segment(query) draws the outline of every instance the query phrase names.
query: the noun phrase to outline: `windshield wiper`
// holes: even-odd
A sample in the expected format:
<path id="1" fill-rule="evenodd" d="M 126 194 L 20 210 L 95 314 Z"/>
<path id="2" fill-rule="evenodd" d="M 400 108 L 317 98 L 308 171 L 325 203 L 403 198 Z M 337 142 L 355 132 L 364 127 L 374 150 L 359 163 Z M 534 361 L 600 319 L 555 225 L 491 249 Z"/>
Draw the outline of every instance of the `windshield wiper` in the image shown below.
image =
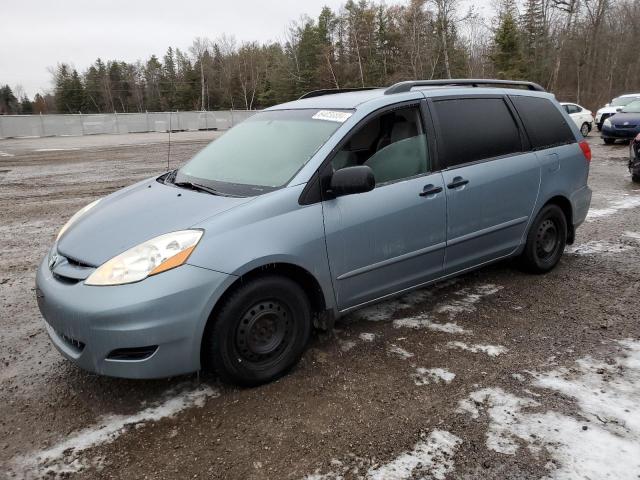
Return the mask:
<path id="1" fill-rule="evenodd" d="M 200 191 L 215 195 L 222 196 L 228 196 L 221 192 L 214 189 L 210 187 L 196 183 L 188 181 L 182 181 L 180 182 L 173 182 L 173 186 L 174 185 L 178 187 L 191 189 L 196 191 Z"/>

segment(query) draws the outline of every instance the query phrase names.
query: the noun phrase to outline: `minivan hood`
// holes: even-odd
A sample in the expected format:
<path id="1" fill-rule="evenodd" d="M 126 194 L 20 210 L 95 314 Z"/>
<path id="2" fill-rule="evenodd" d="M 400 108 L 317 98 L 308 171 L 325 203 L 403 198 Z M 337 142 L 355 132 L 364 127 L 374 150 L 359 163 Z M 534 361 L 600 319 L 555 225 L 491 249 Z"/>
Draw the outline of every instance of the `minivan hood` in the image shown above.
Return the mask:
<path id="1" fill-rule="evenodd" d="M 241 204 L 249 202 L 252 198 L 238 198 L 218 196 L 163 184 L 152 178 L 113 193 L 103 199 L 94 207 L 72 224 L 59 240 L 57 248 L 61 255 L 91 266 L 98 266 L 117 255 L 145 241 L 165 233 L 186 229 L 204 220 Z"/>

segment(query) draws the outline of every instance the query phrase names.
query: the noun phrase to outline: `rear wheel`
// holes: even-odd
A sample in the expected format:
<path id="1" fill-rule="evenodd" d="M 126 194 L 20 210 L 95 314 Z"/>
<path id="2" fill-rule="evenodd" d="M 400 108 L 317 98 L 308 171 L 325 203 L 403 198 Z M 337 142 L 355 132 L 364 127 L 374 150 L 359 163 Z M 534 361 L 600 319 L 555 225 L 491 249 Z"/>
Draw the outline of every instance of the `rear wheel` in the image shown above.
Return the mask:
<path id="1" fill-rule="evenodd" d="M 551 204 L 544 207 L 537 216 L 532 224 L 528 233 L 526 245 L 521 257 L 521 264 L 528 271 L 535 273 L 545 273 L 553 269 L 559 261 L 563 253 L 566 244 L 567 236 L 567 220 L 561 208 L 554 204 Z"/>
<path id="2" fill-rule="evenodd" d="M 206 332 L 203 344 L 203 364 L 217 373 L 223 381 L 246 386 L 256 386 L 273 380 L 284 374 L 298 361 L 304 350 L 309 339 L 311 328 L 311 308 L 308 298 L 300 286 L 288 278 L 276 276 L 266 276 L 254 279 L 243 285 L 225 300 Z"/>
<path id="3" fill-rule="evenodd" d="M 614 144 L 615 143 L 615 139 L 611 138 L 603 138 L 604 143 L 608 145 Z"/>
<path id="4" fill-rule="evenodd" d="M 585 122 L 586 123 L 583 123 L 580 129 L 580 131 L 584 138 L 588 136 L 591 129 L 589 124 Z"/>

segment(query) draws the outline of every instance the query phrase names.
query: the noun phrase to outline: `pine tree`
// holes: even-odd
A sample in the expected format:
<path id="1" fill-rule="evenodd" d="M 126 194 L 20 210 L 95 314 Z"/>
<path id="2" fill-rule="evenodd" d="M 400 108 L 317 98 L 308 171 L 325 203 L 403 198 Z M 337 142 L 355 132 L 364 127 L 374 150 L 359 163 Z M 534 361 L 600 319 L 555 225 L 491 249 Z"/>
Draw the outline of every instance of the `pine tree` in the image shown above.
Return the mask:
<path id="1" fill-rule="evenodd" d="M 18 113 L 19 104 L 17 99 L 13 93 L 12 89 L 7 85 L 3 85 L 5 86 L 0 87 L 0 114 L 14 114 Z"/>
<path id="2" fill-rule="evenodd" d="M 496 77 L 504 79 L 521 79 L 524 75 L 524 64 L 522 55 L 521 42 L 516 20 L 513 13 L 510 9 L 506 9 L 500 16 L 498 26 L 494 34 L 492 51 L 490 57 L 494 67 Z"/>

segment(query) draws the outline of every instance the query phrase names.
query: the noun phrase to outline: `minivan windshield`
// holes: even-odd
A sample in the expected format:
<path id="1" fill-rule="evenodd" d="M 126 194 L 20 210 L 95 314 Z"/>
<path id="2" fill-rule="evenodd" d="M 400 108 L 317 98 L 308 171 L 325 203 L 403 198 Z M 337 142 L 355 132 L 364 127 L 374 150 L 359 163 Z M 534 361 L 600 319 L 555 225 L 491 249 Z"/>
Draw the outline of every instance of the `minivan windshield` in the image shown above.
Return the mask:
<path id="1" fill-rule="evenodd" d="M 315 153 L 330 137 L 352 112 L 345 110 L 339 111 L 333 110 L 300 109 L 290 110 L 263 111 L 256 114 L 234 127 L 195 155 L 190 161 L 177 171 L 173 179 L 173 183 L 183 185 L 192 184 L 202 185 L 224 195 L 253 196 L 282 187 L 308 162 Z"/>
<path id="2" fill-rule="evenodd" d="M 640 101 L 636 100 L 636 101 L 630 103 L 625 106 L 622 110 L 623 113 L 640 113 Z"/>
<path id="3" fill-rule="evenodd" d="M 640 100 L 640 97 L 635 97 L 631 96 L 629 97 L 619 97 L 612 100 L 611 105 L 612 106 L 624 106 L 630 103 L 635 101 Z"/>

